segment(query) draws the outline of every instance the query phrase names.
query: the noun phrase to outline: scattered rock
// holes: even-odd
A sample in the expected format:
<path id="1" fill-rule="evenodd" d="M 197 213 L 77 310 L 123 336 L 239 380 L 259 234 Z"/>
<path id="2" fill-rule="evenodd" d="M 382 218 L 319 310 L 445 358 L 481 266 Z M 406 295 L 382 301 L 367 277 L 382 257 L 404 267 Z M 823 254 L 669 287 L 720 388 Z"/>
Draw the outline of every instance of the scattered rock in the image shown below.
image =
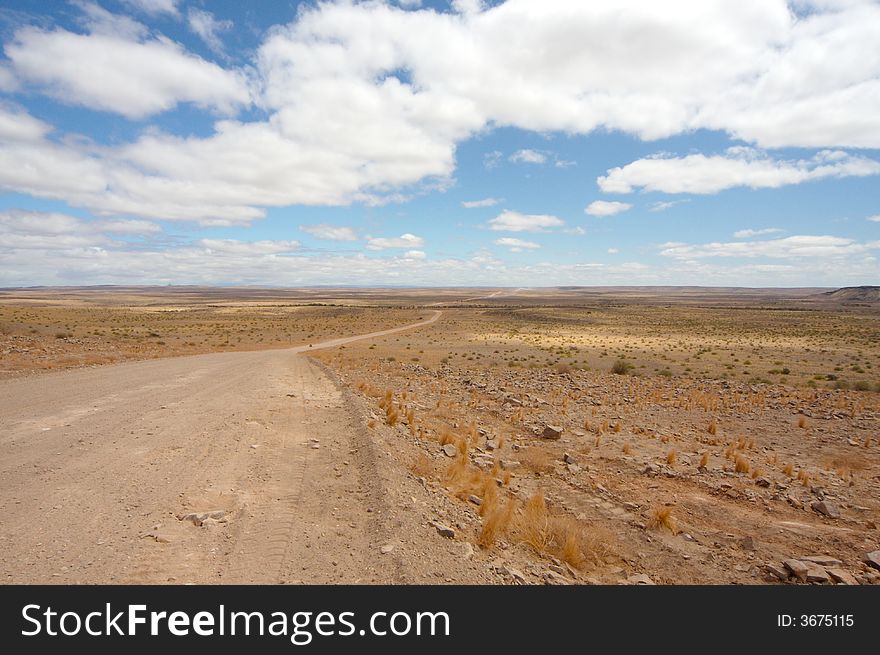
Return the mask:
<path id="1" fill-rule="evenodd" d="M 444 454 L 449 457 L 455 457 L 458 451 L 457 447 L 453 443 L 448 443 L 443 445 L 441 449 Z"/>
<path id="2" fill-rule="evenodd" d="M 546 439 L 556 440 L 560 439 L 563 432 L 563 428 L 559 426 L 552 425 L 548 425 L 545 426 L 541 436 Z"/>
<path id="3" fill-rule="evenodd" d="M 525 575 L 520 571 L 508 565 L 504 565 L 501 569 L 502 574 L 512 578 L 516 584 L 525 584 L 526 580 Z"/>
<path id="4" fill-rule="evenodd" d="M 388 554 L 392 552 L 395 548 L 396 547 L 392 544 L 388 544 L 381 546 L 380 551 L 383 554 Z"/>
<path id="5" fill-rule="evenodd" d="M 855 586 L 859 584 L 858 582 L 852 574 L 845 570 L 840 568 L 828 568 L 826 570 L 829 575 L 835 582 L 846 585 Z"/>
<path id="6" fill-rule="evenodd" d="M 866 564 L 876 569 L 880 570 L 880 550 L 876 550 L 866 554 L 863 560 Z"/>
<path id="7" fill-rule="evenodd" d="M 806 582 L 827 583 L 831 581 L 829 575 L 823 567 L 810 562 L 806 562 L 807 569 Z"/>
<path id="8" fill-rule="evenodd" d="M 809 569 L 805 563 L 795 559 L 788 559 L 783 561 L 783 565 L 793 574 L 802 581 L 806 582 Z"/>
<path id="9" fill-rule="evenodd" d="M 765 477 L 760 477 L 755 480 L 755 483 L 757 486 L 767 488 L 771 486 L 771 481 Z"/>
<path id="10" fill-rule="evenodd" d="M 200 527 L 204 524 L 206 520 L 210 519 L 218 521 L 225 518 L 227 513 L 225 510 L 212 510 L 214 511 L 190 513 L 177 518 L 182 521 L 187 521 L 191 522 L 195 525 Z"/>
<path id="11" fill-rule="evenodd" d="M 438 533 L 442 536 L 446 538 L 453 539 L 455 536 L 455 530 L 448 526 L 441 524 L 436 524 L 435 527 Z"/>
<path id="12" fill-rule="evenodd" d="M 468 560 L 472 559 L 474 553 L 474 549 L 472 545 L 468 542 L 464 542 L 462 545 L 462 549 L 461 554 L 462 558 Z"/>
<path id="13" fill-rule="evenodd" d="M 786 581 L 790 576 L 790 572 L 785 568 L 777 566 L 773 564 L 766 564 L 765 569 L 768 574 L 771 578 L 776 579 L 782 581 Z"/>
<path id="14" fill-rule="evenodd" d="M 741 545 L 743 549 L 748 551 L 752 551 L 756 550 L 756 545 L 755 541 L 753 537 L 749 535 L 744 537 L 741 542 Z"/>
<path id="15" fill-rule="evenodd" d="M 630 575 L 627 579 L 627 584 L 642 585 L 655 585 L 651 578 L 645 574 L 642 573 L 638 574 Z"/>
<path id="16" fill-rule="evenodd" d="M 576 460 L 572 455 L 568 453 L 564 453 L 563 456 L 563 461 L 567 464 L 577 464 Z"/>
<path id="17" fill-rule="evenodd" d="M 170 543 L 172 538 L 158 531 L 154 530 L 143 535 L 144 538 L 151 538 L 159 543 Z"/>
<path id="18" fill-rule="evenodd" d="M 818 513 L 826 516 L 830 518 L 840 518 L 840 509 L 836 504 L 828 500 L 822 500 L 820 501 L 815 501 L 811 504 L 811 508 Z"/>
<path id="19" fill-rule="evenodd" d="M 482 499 L 478 496 L 472 494 L 468 496 L 468 501 L 478 506 L 482 505 Z"/>
<path id="20" fill-rule="evenodd" d="M 810 562 L 821 566 L 830 567 L 838 567 L 842 565 L 842 562 L 838 559 L 829 556 L 821 555 L 812 555 L 801 557 L 800 560 L 804 562 Z"/>

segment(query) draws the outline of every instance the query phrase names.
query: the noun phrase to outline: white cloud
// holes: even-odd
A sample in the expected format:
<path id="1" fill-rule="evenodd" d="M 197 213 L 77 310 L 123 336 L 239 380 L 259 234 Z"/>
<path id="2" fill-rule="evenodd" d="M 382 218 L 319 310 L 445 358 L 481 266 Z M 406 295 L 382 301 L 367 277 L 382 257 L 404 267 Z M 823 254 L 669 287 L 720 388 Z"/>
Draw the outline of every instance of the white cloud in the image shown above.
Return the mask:
<path id="1" fill-rule="evenodd" d="M 180 45 L 164 37 L 141 40 L 130 34 L 110 34 L 102 31 L 85 35 L 58 29 L 50 31 L 28 27 L 17 30 L 12 41 L 6 44 L 5 52 L 18 77 L 39 86 L 61 102 L 119 113 L 131 119 L 138 119 L 173 108 L 179 103 L 187 102 L 226 113 L 250 103 L 250 90 L 243 74 L 225 70 L 188 52 Z"/>
<path id="2" fill-rule="evenodd" d="M 518 232 L 522 231 L 531 232 L 537 232 L 544 231 L 549 228 L 560 227 L 564 225 L 564 221 L 555 216 L 549 215 L 538 215 L 524 214 L 509 210 L 505 210 L 487 223 L 491 230 L 500 231 Z"/>
<path id="3" fill-rule="evenodd" d="M 607 251 L 607 253 L 612 255 L 617 254 L 620 252 L 618 248 L 609 248 Z"/>
<path id="4" fill-rule="evenodd" d="M 877 215 L 869 216 L 866 220 L 874 222 L 880 222 L 880 214 Z"/>
<path id="5" fill-rule="evenodd" d="M 114 245 L 113 237 L 107 235 L 141 236 L 155 235 L 161 232 L 161 227 L 148 221 L 119 219 L 111 220 L 85 220 L 61 213 L 43 212 L 15 209 L 0 210 L 0 251 L 13 249 L 26 250 L 58 250 L 70 248 L 84 248 Z"/>
<path id="6" fill-rule="evenodd" d="M 858 155 L 851 155 L 841 151 L 822 150 L 810 159 L 792 160 L 773 159 L 765 153 L 744 147 L 734 147 L 727 150 L 724 155 L 691 154 L 684 157 L 656 157 L 637 160 L 625 166 L 610 169 L 607 174 L 596 179 L 601 190 L 611 193 L 630 193 L 638 189 L 671 193 L 711 194 L 735 187 L 773 188 L 832 177 L 880 175 L 880 162 Z"/>
<path id="7" fill-rule="evenodd" d="M 179 13 L 177 6 L 180 0 L 121 0 L 123 3 L 150 15 L 169 14 L 176 17 Z"/>
<path id="8" fill-rule="evenodd" d="M 682 260 L 723 257 L 754 258 L 758 257 L 779 258 L 846 258 L 880 249 L 880 241 L 860 242 L 847 238 L 823 235 L 823 236 L 800 235 L 771 240 L 721 243 L 717 242 L 696 245 L 677 243 L 665 244 L 660 251 L 661 255 Z"/>
<path id="9" fill-rule="evenodd" d="M 190 30 L 202 39 L 209 48 L 216 53 L 223 53 L 224 49 L 223 42 L 219 35 L 222 32 L 230 30 L 233 26 L 232 20 L 218 20 L 210 12 L 190 7 L 187 13 L 187 19 Z"/>
<path id="10" fill-rule="evenodd" d="M 632 206 L 631 204 L 615 201 L 606 201 L 598 200 L 591 203 L 584 211 L 587 214 L 601 217 L 608 216 L 612 216 L 629 210 Z"/>
<path id="11" fill-rule="evenodd" d="M 574 235 L 578 236 L 582 236 L 586 234 L 586 230 L 580 226 L 576 226 L 574 227 L 563 230 L 563 232 Z"/>
<path id="12" fill-rule="evenodd" d="M 420 248 L 425 244 L 424 239 L 409 233 L 407 233 L 395 238 L 369 238 L 367 241 L 367 248 L 370 250 L 379 250 L 395 248 L 412 248 L 416 249 Z"/>
<path id="13" fill-rule="evenodd" d="M 736 238 L 747 238 L 783 232 L 780 228 L 765 228 L 761 229 L 744 229 L 734 232 L 733 236 Z"/>
<path id="14" fill-rule="evenodd" d="M 208 250 L 214 252 L 242 255 L 268 255 L 285 253 L 297 250 L 300 246 L 300 242 L 293 240 L 275 240 L 245 241 L 230 239 L 202 239 L 198 243 Z"/>
<path id="15" fill-rule="evenodd" d="M 490 207 L 499 204 L 500 200 L 493 198 L 486 198 L 481 200 L 471 201 L 464 201 L 461 203 L 463 207 L 468 209 L 473 208 Z"/>
<path id="16" fill-rule="evenodd" d="M 508 157 L 509 161 L 516 163 L 544 164 L 547 160 L 547 156 L 545 153 L 531 149 L 522 149 L 515 152 Z"/>
<path id="17" fill-rule="evenodd" d="M 626 0 L 616 3 L 511 0 L 488 7 L 461 3 L 457 15 L 429 10 L 407 11 L 383 2 L 329 2 L 303 6 L 293 23 L 270 30 L 247 70 L 228 70 L 194 56 L 164 37 L 74 32 L 23 28 L 5 48 L 15 75 L 63 100 L 139 118 L 188 102 L 230 113 L 253 99 L 266 118 L 249 122 L 219 121 L 209 137 L 178 138 L 153 130 L 126 147 L 92 149 L 57 138 L 18 142 L 14 153 L 0 153 L 0 185 L 7 189 L 62 200 L 100 212 L 221 223 L 244 223 L 262 215 L 270 206 L 372 204 L 408 197 L 414 185 L 440 185 L 454 174 L 456 145 L 490 127 L 582 134 L 597 130 L 620 130 L 647 140 L 711 128 L 763 147 L 878 148 L 880 142 L 880 59 L 874 55 L 880 36 L 880 7 L 876 2 L 814 7 L 798 15 L 782 0 L 708 1 L 674 11 L 662 3 Z M 846 161 L 769 162 L 767 175 L 756 171 L 762 163 L 724 155 L 721 162 L 673 160 L 671 166 L 688 174 L 680 183 L 648 165 L 647 173 L 628 168 L 606 183 L 624 188 L 726 189 L 730 184 L 767 185 L 781 179 L 864 173 L 873 160 L 849 155 Z M 175 2 L 151 3 L 137 6 L 166 16 L 178 14 Z M 22 160 L 36 163 L 40 174 L 16 170 Z M 492 152 L 484 162 L 490 167 L 504 157 Z M 687 169 L 707 162 L 710 175 Z M 72 175 L 80 164 L 85 180 Z"/>
<path id="18" fill-rule="evenodd" d="M 664 201 L 657 201 L 651 204 L 649 211 L 656 212 L 664 211 L 673 207 L 677 205 L 687 203 L 691 201 L 688 199 L 678 199 L 680 200 Z"/>
<path id="19" fill-rule="evenodd" d="M 420 250 L 411 250 L 404 253 L 403 258 L 410 260 L 424 260 L 427 256 L 425 252 Z"/>
<path id="20" fill-rule="evenodd" d="M 140 39 L 148 33 L 146 26 L 130 17 L 111 13 L 96 3 L 86 0 L 75 0 L 71 3 L 79 8 L 82 14 L 78 22 L 93 34 L 113 35 L 131 39 Z"/>
<path id="21" fill-rule="evenodd" d="M 484 167 L 488 170 L 492 170 L 496 168 L 500 163 L 503 157 L 503 153 L 499 151 L 491 151 L 483 154 L 483 163 Z"/>
<path id="22" fill-rule="evenodd" d="M 339 226 L 328 224 L 315 224 L 313 225 L 300 225 L 299 229 L 317 238 L 325 240 L 344 241 L 354 241 L 358 239 L 357 234 L 353 228 L 344 226 Z"/>
<path id="23" fill-rule="evenodd" d="M 532 250 L 541 248 L 540 244 L 533 242 L 516 238 L 506 237 L 495 239 L 494 243 L 497 245 L 508 248 L 512 252 L 520 252 L 524 250 Z"/>

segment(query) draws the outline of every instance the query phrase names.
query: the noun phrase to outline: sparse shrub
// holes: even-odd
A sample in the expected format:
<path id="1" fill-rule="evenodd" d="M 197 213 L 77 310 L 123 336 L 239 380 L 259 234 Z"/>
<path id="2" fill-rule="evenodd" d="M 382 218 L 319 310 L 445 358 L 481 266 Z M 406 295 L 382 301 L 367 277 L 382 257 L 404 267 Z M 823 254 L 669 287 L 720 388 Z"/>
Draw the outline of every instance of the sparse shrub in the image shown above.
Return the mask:
<path id="1" fill-rule="evenodd" d="M 613 365 L 611 371 L 614 374 L 620 375 L 624 375 L 629 373 L 633 367 L 630 363 L 626 362 L 625 360 L 619 359 Z"/>
<path id="2" fill-rule="evenodd" d="M 740 473 L 748 473 L 750 469 L 750 464 L 743 455 L 737 455 L 735 462 L 735 472 Z"/>
<path id="3" fill-rule="evenodd" d="M 705 468 L 709 465 L 710 456 L 708 452 L 704 452 L 700 460 L 699 466 L 703 468 Z"/>
<path id="4" fill-rule="evenodd" d="M 783 467 L 782 472 L 786 475 L 790 477 L 794 477 L 794 469 L 793 465 L 790 463 L 788 464 L 787 464 Z"/>
<path id="5" fill-rule="evenodd" d="M 676 522 L 673 516 L 673 506 L 665 505 L 654 509 L 648 523 L 649 527 L 657 529 L 667 529 L 673 534 L 677 534 L 677 529 Z"/>
<path id="6" fill-rule="evenodd" d="M 807 421 L 805 416 L 801 415 L 802 416 L 799 416 L 797 424 L 799 428 L 805 429 L 807 426 Z"/>
<path id="7" fill-rule="evenodd" d="M 717 431 L 717 425 L 714 419 L 709 424 L 707 428 L 707 432 L 711 435 L 716 435 Z"/>
<path id="8" fill-rule="evenodd" d="M 673 449 L 667 454 L 666 461 L 669 466 L 673 466 L 677 460 L 677 452 Z"/>

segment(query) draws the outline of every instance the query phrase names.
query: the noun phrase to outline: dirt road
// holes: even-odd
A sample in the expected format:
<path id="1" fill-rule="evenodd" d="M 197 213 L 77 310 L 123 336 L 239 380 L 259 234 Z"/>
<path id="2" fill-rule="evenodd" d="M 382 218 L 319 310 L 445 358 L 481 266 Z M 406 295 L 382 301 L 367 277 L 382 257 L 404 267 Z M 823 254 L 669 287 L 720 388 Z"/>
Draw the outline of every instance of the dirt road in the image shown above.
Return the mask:
<path id="1" fill-rule="evenodd" d="M 379 549 L 403 523 L 394 519 L 378 462 L 381 456 L 344 392 L 318 364 L 299 354 L 309 346 L 284 350 L 225 353 L 155 360 L 49 374 L 0 383 L 0 567 L 6 583 L 301 582 L 395 582 L 419 580 L 398 557 L 379 555 Z M 390 330 L 314 344 L 312 350 L 411 329 L 436 321 L 441 311 L 425 321 Z M 202 515 L 192 520 L 179 518 L 191 513 Z"/>

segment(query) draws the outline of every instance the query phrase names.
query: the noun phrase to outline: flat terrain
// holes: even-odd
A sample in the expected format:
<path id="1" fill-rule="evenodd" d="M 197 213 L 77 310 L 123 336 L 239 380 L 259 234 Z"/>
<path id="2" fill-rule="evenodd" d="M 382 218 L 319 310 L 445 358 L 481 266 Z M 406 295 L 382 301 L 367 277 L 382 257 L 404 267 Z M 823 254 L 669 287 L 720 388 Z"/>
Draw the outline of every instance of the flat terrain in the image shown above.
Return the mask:
<path id="1" fill-rule="evenodd" d="M 0 349 L 5 380 L 0 382 L 0 560 L 8 582 L 278 582 L 651 583 L 879 582 L 880 573 L 861 560 L 880 547 L 880 310 L 861 294 L 836 301 L 823 290 L 602 289 L 294 290 L 41 289 L 0 291 Z M 823 561 L 798 578 L 782 562 L 810 557 Z"/>

